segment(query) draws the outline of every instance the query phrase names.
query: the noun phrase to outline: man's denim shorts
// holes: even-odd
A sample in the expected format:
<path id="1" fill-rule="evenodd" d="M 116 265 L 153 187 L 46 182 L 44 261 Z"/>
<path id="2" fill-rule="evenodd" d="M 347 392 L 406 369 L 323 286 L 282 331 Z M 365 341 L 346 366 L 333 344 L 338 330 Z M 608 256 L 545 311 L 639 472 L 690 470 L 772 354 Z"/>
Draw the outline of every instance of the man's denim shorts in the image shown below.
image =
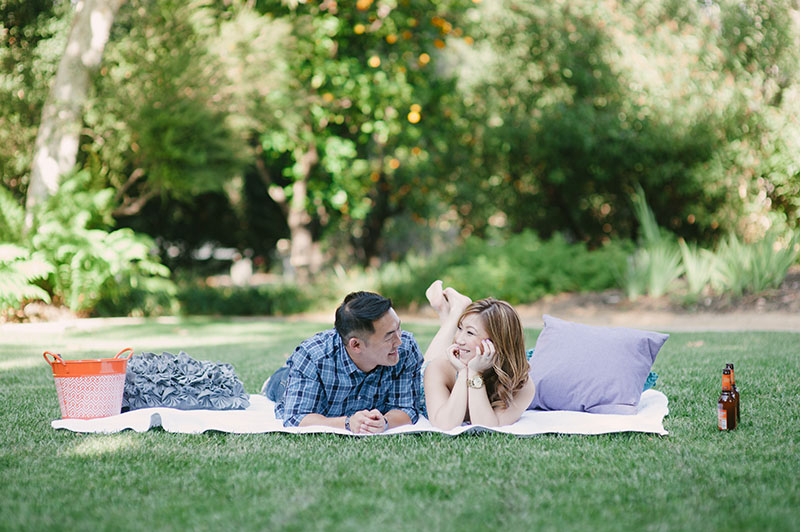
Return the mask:
<path id="1" fill-rule="evenodd" d="M 276 371 L 268 380 L 264 393 L 268 399 L 276 402 L 283 397 L 287 386 L 289 371 L 288 366 L 283 366 Z"/>

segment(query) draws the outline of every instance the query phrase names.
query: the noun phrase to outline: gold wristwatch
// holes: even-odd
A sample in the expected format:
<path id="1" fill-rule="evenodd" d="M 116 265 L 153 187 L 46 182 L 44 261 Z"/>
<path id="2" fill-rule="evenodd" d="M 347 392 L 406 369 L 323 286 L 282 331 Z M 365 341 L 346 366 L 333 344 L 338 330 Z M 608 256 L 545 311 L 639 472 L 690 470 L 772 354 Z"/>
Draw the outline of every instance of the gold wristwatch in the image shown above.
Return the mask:
<path id="1" fill-rule="evenodd" d="M 468 376 L 467 381 L 468 387 L 478 389 L 482 387 L 483 385 L 483 380 L 481 376 L 480 375 L 476 375 L 470 378 Z"/>

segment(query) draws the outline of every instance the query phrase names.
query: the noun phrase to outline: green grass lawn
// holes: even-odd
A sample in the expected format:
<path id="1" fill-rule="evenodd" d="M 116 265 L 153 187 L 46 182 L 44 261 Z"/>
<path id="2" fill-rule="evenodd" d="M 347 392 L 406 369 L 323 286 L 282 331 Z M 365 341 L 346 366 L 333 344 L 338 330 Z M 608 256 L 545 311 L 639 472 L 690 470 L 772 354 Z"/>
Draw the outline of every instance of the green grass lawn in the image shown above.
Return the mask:
<path id="1" fill-rule="evenodd" d="M 328 325 L 284 320 L 223 320 L 210 318 L 104 326 L 92 331 L 41 332 L 33 330 L 0 330 L 0 480 L 0 530 L 484 530 L 800 530 L 800 384 L 800 333 L 676 333 L 667 341 L 653 368 L 660 376 L 657 386 L 670 399 L 670 414 L 664 421 L 670 436 L 631 433 L 596 436 L 542 436 L 522 438 L 490 433 L 453 437 L 431 434 L 355 439 L 336 435 L 224 434 L 181 435 L 157 429 L 141 434 L 86 435 L 51 429 L 50 421 L 60 416 L 51 370 L 41 356 L 45 349 L 63 353 L 66 359 L 108 357 L 129 346 L 139 351 L 185 351 L 197 359 L 232 363 L 249 392 L 256 393 L 266 376 L 279 367 L 298 342 Z M 735 362 L 742 399 L 742 425 L 733 433 L 719 433 L 715 413 L 723 363 Z M 406 324 L 425 347 L 435 331 L 431 326 Z M 539 331 L 530 330 L 527 343 L 532 346 Z"/>

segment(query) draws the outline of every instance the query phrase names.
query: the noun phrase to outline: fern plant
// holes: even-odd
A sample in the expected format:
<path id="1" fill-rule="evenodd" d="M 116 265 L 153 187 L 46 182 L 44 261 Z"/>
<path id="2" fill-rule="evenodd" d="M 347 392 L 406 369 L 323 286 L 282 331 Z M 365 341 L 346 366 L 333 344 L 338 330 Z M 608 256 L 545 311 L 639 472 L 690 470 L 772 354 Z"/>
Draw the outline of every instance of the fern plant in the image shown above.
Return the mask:
<path id="1" fill-rule="evenodd" d="M 90 311 L 103 299 L 121 300 L 134 292 L 159 292 L 171 297 L 177 291 L 169 278 L 170 272 L 151 251 L 155 247 L 152 238 L 125 228 L 109 232 L 113 202 L 113 189 L 93 190 L 88 172 L 82 171 L 68 178 L 39 214 L 35 235 L 31 241 L 32 247 L 49 260 L 55 267 L 49 278 L 55 293 L 60 295 L 72 311 Z"/>
<path id="2" fill-rule="evenodd" d="M 27 300 L 42 300 L 50 303 L 50 295 L 38 283 L 44 280 L 53 270 L 52 265 L 45 260 L 38 254 L 34 257 L 29 249 L 19 245 L 23 234 L 24 210 L 19 201 L 5 188 L 0 185 L 0 311 L 18 307 Z"/>
<path id="3" fill-rule="evenodd" d="M 39 258 L 32 258 L 28 250 L 22 247 L 12 244 L 0 244 L 0 311 L 19 307 L 25 300 L 41 300 L 50 303 L 50 294 L 35 283 L 44 279 L 52 272 L 53 268 L 49 263 Z"/>
<path id="4" fill-rule="evenodd" d="M 90 173 L 83 171 L 66 177 L 56 194 L 37 211 L 35 226 L 27 237 L 23 231 L 25 212 L 20 202 L 0 186 L 0 306 L 4 309 L 18 306 L 27 299 L 40 299 L 49 302 L 55 294 L 73 311 L 91 312 L 103 300 L 111 303 L 104 306 L 126 313 L 133 309 L 125 303 L 138 304 L 147 299 L 157 298 L 159 307 L 169 307 L 177 290 L 169 278 L 170 272 L 151 251 L 155 248 L 152 238 L 128 229 L 111 230 L 114 195 L 113 189 L 98 189 L 92 186 Z"/>
<path id="5" fill-rule="evenodd" d="M 24 219 L 24 209 L 19 201 L 13 195 L 9 190 L 0 185 L 0 242 L 19 244 L 22 238 Z"/>

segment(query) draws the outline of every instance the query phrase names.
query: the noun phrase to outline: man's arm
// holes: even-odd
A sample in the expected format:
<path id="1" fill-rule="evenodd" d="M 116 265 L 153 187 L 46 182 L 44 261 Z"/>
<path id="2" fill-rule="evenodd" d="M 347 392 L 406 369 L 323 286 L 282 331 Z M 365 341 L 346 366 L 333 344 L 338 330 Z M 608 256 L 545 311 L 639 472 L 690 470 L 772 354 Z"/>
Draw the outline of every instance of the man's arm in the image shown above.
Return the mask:
<path id="1" fill-rule="evenodd" d="M 366 410 L 359 411 L 349 417 L 349 428 L 351 432 L 365 434 L 382 432 L 387 429 L 395 426 L 409 423 L 408 417 L 405 413 L 395 410 L 388 412 L 385 417 L 378 410 L 374 409 L 370 411 Z M 298 426 L 302 427 L 316 425 L 326 426 L 341 429 L 346 429 L 345 422 L 348 416 L 332 417 L 328 417 L 319 414 L 309 413 L 301 419 Z M 404 417 L 407 421 L 402 421 Z M 395 425 L 392 425 L 394 419 Z"/>
<path id="2" fill-rule="evenodd" d="M 388 422 L 387 430 L 395 427 L 404 425 L 408 424 L 412 424 L 410 416 L 403 410 L 394 409 L 388 411 L 384 416 Z"/>
<path id="3" fill-rule="evenodd" d="M 320 414 L 310 413 L 301 418 L 297 426 L 302 427 L 317 425 L 326 426 L 341 429 L 345 429 L 345 424 L 346 416 L 334 417 L 327 417 Z"/>
<path id="4" fill-rule="evenodd" d="M 309 359 L 298 356 L 290 370 L 288 380 L 284 403 L 284 426 L 294 426 L 305 427 L 315 425 L 326 426 L 345 430 L 347 416 L 328 417 L 320 413 L 326 410 L 327 404 L 327 396 L 318 372 L 318 368 Z M 349 423 L 350 430 L 355 433 L 372 433 L 381 432 L 386 429 L 388 420 L 377 410 L 361 410 L 350 416 Z"/>
<path id="5" fill-rule="evenodd" d="M 312 364 L 306 359 L 298 358 L 290 368 L 283 404 L 283 423 L 285 427 L 301 426 L 301 423 L 306 416 L 312 413 L 321 411 L 326 400 L 324 390 Z"/>

